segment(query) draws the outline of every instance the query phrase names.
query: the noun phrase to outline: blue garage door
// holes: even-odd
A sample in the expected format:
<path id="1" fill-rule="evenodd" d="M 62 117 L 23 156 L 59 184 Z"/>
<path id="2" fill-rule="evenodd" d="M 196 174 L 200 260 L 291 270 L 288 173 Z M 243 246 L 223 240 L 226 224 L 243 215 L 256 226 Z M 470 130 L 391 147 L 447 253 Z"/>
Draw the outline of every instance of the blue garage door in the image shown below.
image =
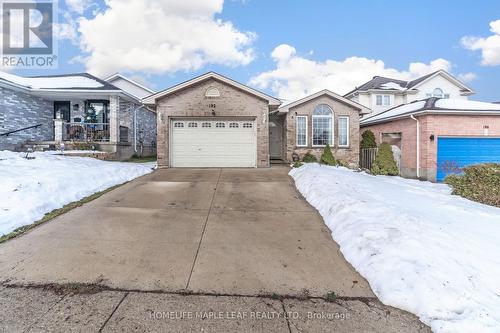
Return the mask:
<path id="1" fill-rule="evenodd" d="M 437 164 L 437 181 L 443 181 L 446 176 L 453 173 L 460 173 L 460 168 L 470 165 L 489 162 L 500 163 L 500 138 L 489 138 L 443 137 L 438 138 Z"/>

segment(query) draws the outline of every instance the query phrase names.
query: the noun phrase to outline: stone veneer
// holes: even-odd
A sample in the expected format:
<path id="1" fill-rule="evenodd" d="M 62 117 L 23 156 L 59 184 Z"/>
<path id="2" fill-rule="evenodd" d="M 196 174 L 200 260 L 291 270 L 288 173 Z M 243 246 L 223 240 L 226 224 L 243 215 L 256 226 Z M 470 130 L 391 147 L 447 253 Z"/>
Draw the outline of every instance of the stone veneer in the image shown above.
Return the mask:
<path id="1" fill-rule="evenodd" d="M 323 151 L 324 147 L 313 147 L 312 142 L 313 138 L 312 133 L 312 114 L 314 109 L 317 105 L 324 104 L 328 105 L 333 110 L 334 124 L 334 130 L 332 151 L 335 158 L 356 166 L 359 164 L 359 119 L 360 117 L 359 110 L 349 105 L 335 99 L 327 95 L 323 95 L 291 108 L 286 116 L 285 122 L 286 138 L 286 160 L 291 163 L 293 153 L 297 153 L 301 159 L 308 151 L 319 159 Z M 296 147 L 296 116 L 307 116 L 308 133 L 308 138 L 307 147 Z M 338 116 L 349 116 L 349 147 L 338 147 Z"/>
<path id="2" fill-rule="evenodd" d="M 13 149 L 17 146 L 29 141 L 37 141 L 52 140 L 54 135 L 53 120 L 53 102 L 22 92 L 0 87 L 0 133 L 3 133 L 39 124 L 43 124 L 40 127 L 23 131 L 0 137 L 0 149 Z"/>
<path id="3" fill-rule="evenodd" d="M 257 159 L 256 163 L 257 167 L 269 167 L 269 141 L 268 116 L 269 110 L 268 101 L 262 99 L 215 79 L 208 79 L 171 94 L 162 98 L 157 101 L 157 112 L 158 116 L 157 123 L 157 136 L 158 144 L 157 148 L 158 164 L 159 167 L 169 167 L 169 124 L 171 118 L 180 117 L 214 117 L 211 111 L 215 111 L 215 117 L 247 117 L 255 120 L 257 131 Z M 219 89 L 220 93 L 220 97 L 214 98 L 209 98 L 205 97 L 205 93 L 208 87 L 215 87 Z M 215 107 L 210 106 L 215 103 Z"/>

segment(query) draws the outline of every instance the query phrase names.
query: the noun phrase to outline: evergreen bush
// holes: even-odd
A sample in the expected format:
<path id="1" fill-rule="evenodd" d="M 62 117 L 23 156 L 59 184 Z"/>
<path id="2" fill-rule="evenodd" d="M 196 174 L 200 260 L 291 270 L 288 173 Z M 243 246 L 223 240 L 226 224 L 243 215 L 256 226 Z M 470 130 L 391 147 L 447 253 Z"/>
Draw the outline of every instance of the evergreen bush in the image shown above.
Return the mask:
<path id="1" fill-rule="evenodd" d="M 360 143 L 360 148 L 376 148 L 377 146 L 374 133 L 370 130 L 368 130 L 362 133 L 362 139 Z"/>
<path id="2" fill-rule="evenodd" d="M 463 168 L 463 173 L 459 175 L 455 174 L 447 176 L 444 181 L 447 184 L 453 187 L 453 194 L 459 195 L 468 199 L 489 205 L 500 207 L 500 163 L 486 163 L 484 164 L 474 165 Z"/>
<path id="3" fill-rule="evenodd" d="M 389 175 L 394 176 L 399 174 L 398 168 L 395 160 L 393 154 L 391 146 L 387 143 L 382 143 L 379 147 L 379 149 L 376 156 L 371 169 L 372 174 L 377 175 Z"/>
<path id="4" fill-rule="evenodd" d="M 307 152 L 304 156 L 302 160 L 305 163 L 312 163 L 317 162 L 317 158 L 309 152 Z"/>
<path id="5" fill-rule="evenodd" d="M 335 159 L 333 155 L 330 147 L 328 143 L 324 148 L 320 161 L 321 164 L 323 164 L 331 166 L 335 166 L 337 165 L 337 161 Z"/>

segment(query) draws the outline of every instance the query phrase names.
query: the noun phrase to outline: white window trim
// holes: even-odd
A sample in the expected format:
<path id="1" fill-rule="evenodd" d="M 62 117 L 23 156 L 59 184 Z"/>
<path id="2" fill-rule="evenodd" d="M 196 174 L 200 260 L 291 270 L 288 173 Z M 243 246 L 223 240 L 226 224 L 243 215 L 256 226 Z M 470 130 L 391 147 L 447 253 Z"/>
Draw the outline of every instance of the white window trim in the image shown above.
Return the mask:
<path id="1" fill-rule="evenodd" d="M 340 134 L 338 137 L 338 146 L 341 148 L 348 148 L 350 145 L 350 120 L 349 116 L 339 116 L 338 119 L 347 119 L 347 144 L 345 145 L 341 145 L 340 142 Z M 339 135 L 340 133 L 340 126 L 339 128 Z"/>
<path id="2" fill-rule="evenodd" d="M 303 116 L 296 116 L 296 147 L 307 147 L 308 145 L 308 116 L 301 115 Z M 305 118 L 305 127 L 306 131 L 305 132 L 306 136 L 305 141 L 305 145 L 299 145 L 298 142 L 298 126 L 297 126 L 299 117 L 300 118 Z"/>
<path id="3" fill-rule="evenodd" d="M 335 140 L 334 139 L 335 135 L 334 128 L 334 114 L 332 110 L 332 114 L 330 116 L 326 115 L 312 115 L 312 119 L 317 118 L 331 118 L 331 128 L 332 132 L 331 139 L 329 143 L 330 147 L 334 147 Z M 326 145 L 314 145 L 314 121 L 312 121 L 312 136 L 311 141 L 312 147 L 326 147 Z"/>

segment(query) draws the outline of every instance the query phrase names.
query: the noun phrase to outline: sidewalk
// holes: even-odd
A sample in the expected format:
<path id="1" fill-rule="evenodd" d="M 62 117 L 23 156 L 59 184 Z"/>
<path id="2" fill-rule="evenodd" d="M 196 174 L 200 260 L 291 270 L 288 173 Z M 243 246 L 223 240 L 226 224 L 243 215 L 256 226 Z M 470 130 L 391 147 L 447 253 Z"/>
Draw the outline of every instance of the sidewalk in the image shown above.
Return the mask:
<path id="1" fill-rule="evenodd" d="M 0 332 L 64 332 L 75 331 L 98 332 L 185 332 L 189 331 L 208 332 L 319 332 L 324 331 L 347 332 L 431 332 L 412 315 L 400 310 L 385 306 L 374 298 L 350 299 L 338 299 L 331 303 L 321 299 L 307 299 L 287 298 L 202 295 L 188 295 L 161 293 L 106 290 L 75 285 L 71 287 L 0 287 Z"/>

